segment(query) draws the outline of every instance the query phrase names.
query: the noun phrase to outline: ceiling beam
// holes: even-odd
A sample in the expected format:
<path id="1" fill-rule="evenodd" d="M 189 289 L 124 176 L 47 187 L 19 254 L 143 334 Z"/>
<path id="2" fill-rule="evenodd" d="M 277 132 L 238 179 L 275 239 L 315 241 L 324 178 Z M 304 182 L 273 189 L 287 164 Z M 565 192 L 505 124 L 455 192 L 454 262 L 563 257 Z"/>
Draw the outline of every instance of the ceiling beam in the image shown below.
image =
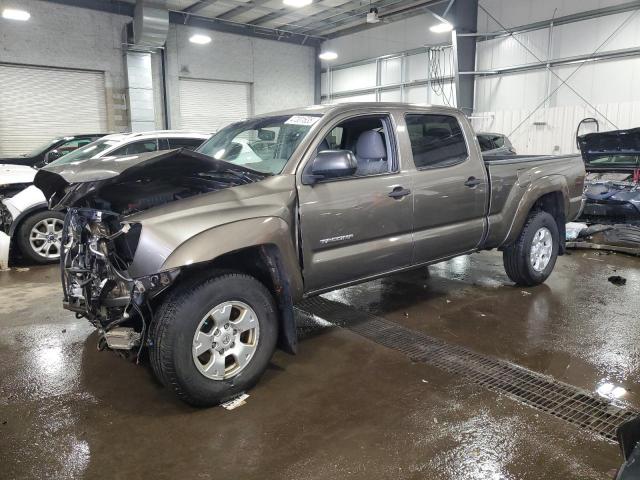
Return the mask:
<path id="1" fill-rule="evenodd" d="M 197 0 L 192 4 L 182 10 L 183 12 L 188 13 L 196 13 L 208 6 L 214 3 L 215 0 Z"/>
<path id="2" fill-rule="evenodd" d="M 254 8 L 259 7 L 271 1 L 272 0 L 251 0 L 245 4 L 247 5 L 241 5 L 222 13 L 222 14 L 216 16 L 216 18 L 223 19 L 231 19 Z M 273 9 L 269 9 L 270 13 L 274 11 Z"/>
<path id="3" fill-rule="evenodd" d="M 298 23 L 299 26 L 292 28 L 291 30 L 299 33 L 317 30 L 321 27 L 325 30 L 337 23 L 345 20 L 354 21 L 354 17 L 359 17 L 359 21 L 365 22 L 364 16 L 369 10 L 371 6 L 378 8 L 381 15 L 384 15 L 384 8 L 394 6 L 399 7 L 410 3 L 410 0 L 381 0 L 370 4 L 360 5 L 346 12 L 339 14 L 328 14 L 323 12 L 318 14 L 307 17 L 304 21 Z M 420 6 L 433 5 L 443 2 L 447 0 L 428 0 Z M 279 24 L 276 28 L 280 28 Z"/>
<path id="4" fill-rule="evenodd" d="M 419 0 L 408 4 L 404 4 L 394 8 L 384 8 L 384 14 L 379 15 L 381 23 L 375 24 L 370 24 L 363 22 L 362 16 L 353 16 L 340 21 L 336 21 L 325 24 L 322 26 L 306 28 L 304 32 L 316 35 L 319 34 L 332 38 L 370 29 L 386 22 L 390 23 L 411 16 L 429 11 L 441 15 L 444 11 L 446 5 L 445 0 L 435 4 L 433 0 Z"/>
<path id="5" fill-rule="evenodd" d="M 290 8 L 282 8 L 254 20 L 251 22 L 257 25 L 261 25 L 277 18 L 281 18 L 290 15 L 302 16 L 302 18 L 310 18 L 314 16 L 329 12 L 333 15 L 337 15 L 353 11 L 355 7 L 345 7 L 345 5 L 353 5 L 358 4 L 357 8 L 361 8 L 365 6 L 361 4 L 361 0 L 353 0 L 352 2 L 348 2 L 338 7 L 325 7 L 323 12 L 317 14 L 304 16 L 305 7 L 299 9 L 293 10 Z M 279 25 L 292 25 L 288 22 L 283 22 Z M 368 9 L 371 5 L 367 4 L 366 7 Z"/>
<path id="6" fill-rule="evenodd" d="M 169 20 L 170 24 L 195 26 L 199 28 L 271 40 L 300 45 L 315 46 L 319 45 L 325 38 L 291 32 L 285 29 L 274 29 L 251 24 L 239 23 L 226 20 L 221 20 L 200 16 L 189 12 L 169 10 Z M 121 0 L 45 0 L 52 3 L 129 16 L 133 18 L 135 5 Z M 211 4 L 214 0 L 206 0 Z"/>

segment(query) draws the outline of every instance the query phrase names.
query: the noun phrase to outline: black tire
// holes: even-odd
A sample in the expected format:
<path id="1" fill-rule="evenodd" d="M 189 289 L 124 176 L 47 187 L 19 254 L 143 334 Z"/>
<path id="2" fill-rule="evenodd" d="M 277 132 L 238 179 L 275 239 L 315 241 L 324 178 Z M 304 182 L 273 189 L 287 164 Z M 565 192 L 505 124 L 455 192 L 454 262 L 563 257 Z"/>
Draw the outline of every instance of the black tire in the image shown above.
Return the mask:
<path id="1" fill-rule="evenodd" d="M 48 244 L 51 248 L 50 252 L 58 251 L 56 255 L 49 258 L 37 252 L 30 242 L 30 236 L 33 228 L 40 222 L 51 219 L 56 221 L 56 225 L 61 227 L 64 221 L 65 215 L 59 212 L 46 210 L 37 212 L 29 216 L 22 221 L 16 233 L 16 243 L 21 253 L 28 259 L 36 263 L 41 264 L 55 263 L 59 261 L 59 248 L 52 245 Z M 60 230 L 60 240 L 62 232 Z"/>
<path id="2" fill-rule="evenodd" d="M 543 283 L 550 275 L 555 265 L 559 249 L 559 234 L 557 224 L 552 215 L 543 211 L 531 212 L 516 241 L 511 245 L 505 248 L 503 252 L 503 261 L 506 273 L 512 281 L 521 286 L 533 286 Z M 537 271 L 534 267 L 530 258 L 533 239 L 537 231 L 545 226 L 551 234 L 552 242 L 552 251 L 547 265 L 543 270 Z"/>
<path id="3" fill-rule="evenodd" d="M 187 282 L 169 294 L 156 313 L 151 332 L 150 358 L 153 370 L 160 382 L 175 392 L 180 399 L 191 405 L 200 407 L 213 406 L 225 401 L 254 386 L 266 369 L 276 347 L 278 332 L 278 316 L 273 297 L 263 284 L 251 276 L 237 273 L 225 273 L 197 282 Z M 226 301 L 240 301 L 251 307 L 256 314 L 259 326 L 259 335 L 255 352 L 244 368 L 236 375 L 228 379 L 214 380 L 206 377 L 197 369 L 192 353 L 193 338 L 200 322 L 211 309 Z"/>

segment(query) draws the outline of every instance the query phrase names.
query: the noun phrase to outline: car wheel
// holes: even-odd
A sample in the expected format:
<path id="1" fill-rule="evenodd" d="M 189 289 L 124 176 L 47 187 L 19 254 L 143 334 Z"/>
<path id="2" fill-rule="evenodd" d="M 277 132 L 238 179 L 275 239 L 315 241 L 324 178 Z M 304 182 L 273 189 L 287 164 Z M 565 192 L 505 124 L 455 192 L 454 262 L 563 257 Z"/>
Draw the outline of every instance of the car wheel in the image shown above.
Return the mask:
<path id="1" fill-rule="evenodd" d="M 557 224 L 552 215 L 543 211 L 535 211 L 530 214 L 517 240 L 511 245 L 505 248 L 503 252 L 503 261 L 506 272 L 510 279 L 518 285 L 525 286 L 531 286 L 541 284 L 549 277 L 555 265 L 559 249 L 559 234 Z"/>
<path id="2" fill-rule="evenodd" d="M 16 241 L 20 250 L 24 256 L 33 261 L 40 264 L 53 263 L 59 261 L 63 226 L 65 217 L 63 213 L 52 211 L 40 211 L 29 216 L 23 220 L 18 229 Z"/>
<path id="3" fill-rule="evenodd" d="M 278 327 L 278 317 L 273 297 L 263 284 L 251 276 L 235 273 L 225 273 L 198 283 L 188 283 L 178 288 L 169 295 L 158 310 L 154 320 L 151 336 L 150 359 L 155 374 L 164 385 L 172 390 L 184 401 L 195 406 L 212 406 L 231 398 L 255 385 L 265 370 L 276 346 Z"/>

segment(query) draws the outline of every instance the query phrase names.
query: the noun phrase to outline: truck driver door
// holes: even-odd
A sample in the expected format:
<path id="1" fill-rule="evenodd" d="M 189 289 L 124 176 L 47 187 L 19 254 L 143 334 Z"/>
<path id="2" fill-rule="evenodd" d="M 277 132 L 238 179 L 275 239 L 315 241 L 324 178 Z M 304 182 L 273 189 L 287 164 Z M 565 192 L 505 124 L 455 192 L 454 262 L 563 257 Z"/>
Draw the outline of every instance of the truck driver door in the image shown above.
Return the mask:
<path id="1" fill-rule="evenodd" d="M 310 168 L 317 152 L 324 150 L 351 150 L 357 159 L 357 171 L 351 176 L 322 180 L 307 186 L 298 178 L 301 241 L 305 287 L 308 291 L 317 291 L 410 265 L 412 253 L 412 230 L 413 202 L 410 176 L 402 168 L 390 114 L 376 115 L 349 116 L 329 127 L 320 134 L 317 147 L 302 169 Z"/>

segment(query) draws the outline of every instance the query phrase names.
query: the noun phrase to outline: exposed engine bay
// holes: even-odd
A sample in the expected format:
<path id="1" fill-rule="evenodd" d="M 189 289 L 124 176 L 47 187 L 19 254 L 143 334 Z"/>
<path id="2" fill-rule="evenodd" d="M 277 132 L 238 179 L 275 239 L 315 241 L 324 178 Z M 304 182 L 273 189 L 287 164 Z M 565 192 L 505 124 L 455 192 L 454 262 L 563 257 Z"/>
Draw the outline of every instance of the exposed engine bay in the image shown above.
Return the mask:
<path id="1" fill-rule="evenodd" d="M 585 181 L 585 194 L 587 201 L 581 219 L 590 223 L 603 223 L 607 224 L 622 223 L 640 223 L 640 185 L 630 174 L 622 173 L 589 173 Z"/>
<path id="2" fill-rule="evenodd" d="M 152 312 L 150 300 L 173 282 L 180 271 L 163 272 L 147 278 L 131 279 L 127 271 L 128 262 L 132 260 L 140 230 L 140 225 L 120 224 L 118 214 L 91 209 L 75 209 L 70 209 L 65 220 L 61 258 L 61 277 L 64 295 L 64 307 L 75 312 L 78 317 L 86 317 L 102 334 L 101 342 L 110 348 L 127 350 L 144 345 L 144 337 Z"/>
<path id="3" fill-rule="evenodd" d="M 138 351 L 136 358 L 145 344 L 149 324 L 153 315 L 153 299 L 171 285 L 179 274 L 179 269 L 165 271 L 143 277 L 133 278 L 128 270 L 134 259 L 143 225 L 127 219 L 133 214 L 162 205 L 195 196 L 264 179 L 264 174 L 216 160 L 194 152 L 178 150 L 131 158 L 138 161 L 118 172 L 111 170 L 106 177 L 103 165 L 71 173 L 76 177 L 83 174 L 98 179 L 82 182 L 72 183 L 65 180 L 66 171 L 40 170 L 36 176 L 35 183 L 45 194 L 54 208 L 67 211 L 63 232 L 61 254 L 61 277 L 64 295 L 64 307 L 89 320 L 101 333 L 99 347 L 123 351 Z"/>

